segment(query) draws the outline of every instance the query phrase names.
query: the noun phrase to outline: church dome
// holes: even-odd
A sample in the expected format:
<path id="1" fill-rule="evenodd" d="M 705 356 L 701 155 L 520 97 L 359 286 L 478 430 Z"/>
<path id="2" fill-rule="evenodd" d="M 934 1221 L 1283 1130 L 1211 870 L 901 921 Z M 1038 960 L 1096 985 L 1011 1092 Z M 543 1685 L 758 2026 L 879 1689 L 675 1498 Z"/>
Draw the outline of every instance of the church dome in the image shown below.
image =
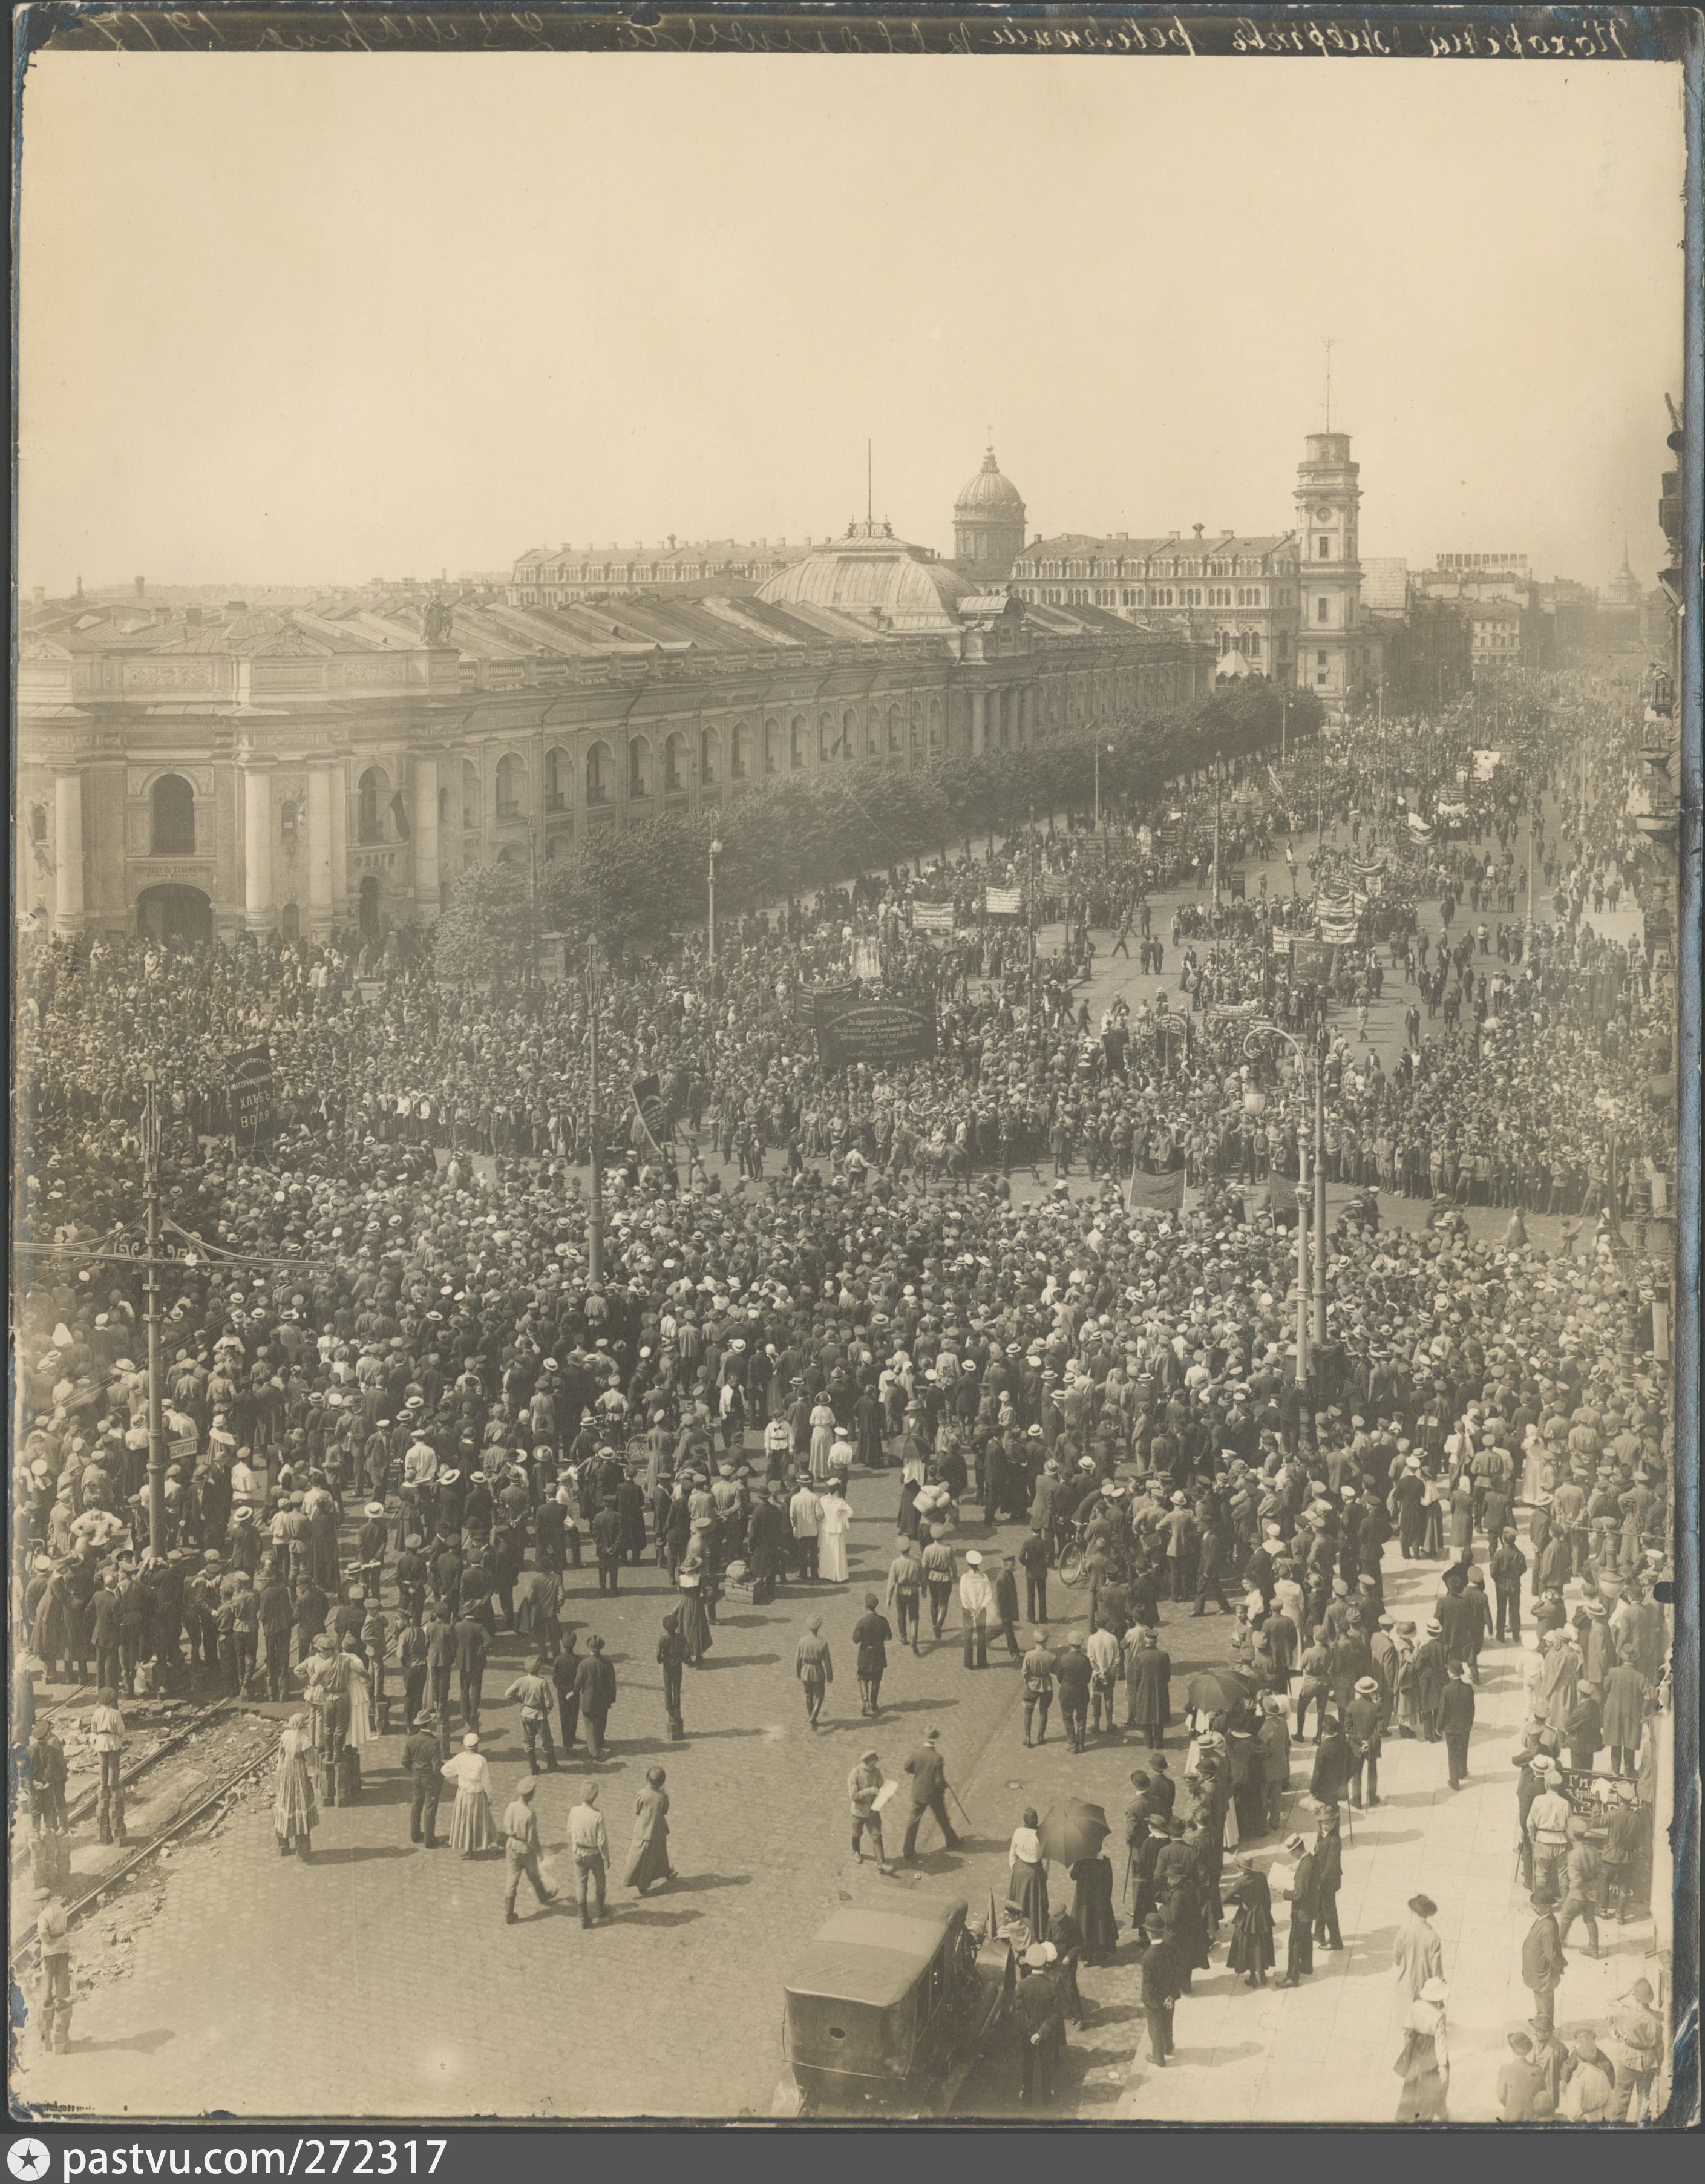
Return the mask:
<path id="1" fill-rule="evenodd" d="M 898 631 L 944 630 L 959 627 L 958 601 L 976 588 L 928 550 L 895 538 L 884 523 L 850 525 L 848 535 L 810 553 L 763 583 L 758 598 L 776 606 L 800 606 L 837 614 L 876 627 Z"/>
<path id="2" fill-rule="evenodd" d="M 990 519 L 1009 515 L 1022 521 L 1025 508 L 1020 492 L 1000 472 L 992 446 L 985 455 L 981 469 L 966 485 L 955 504 L 955 519 Z"/>

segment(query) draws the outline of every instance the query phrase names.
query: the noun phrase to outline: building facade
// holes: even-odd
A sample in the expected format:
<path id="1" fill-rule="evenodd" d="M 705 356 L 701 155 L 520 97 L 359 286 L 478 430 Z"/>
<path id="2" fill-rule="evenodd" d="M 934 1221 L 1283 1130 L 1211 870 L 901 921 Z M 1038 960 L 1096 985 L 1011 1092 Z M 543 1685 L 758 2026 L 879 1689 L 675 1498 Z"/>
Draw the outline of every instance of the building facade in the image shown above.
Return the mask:
<path id="1" fill-rule="evenodd" d="M 1188 536 L 1176 531 L 1160 537 L 1067 533 L 1037 540 L 1016 560 L 1010 585 L 1027 602 L 1067 607 L 1093 606 L 1211 647 L 1217 659 L 1234 651 L 1245 655 L 1253 669 L 1275 680 L 1295 680 L 1300 560 L 1295 533 L 1245 538 L 1228 530 L 1211 535 L 1197 525 Z"/>
<path id="2" fill-rule="evenodd" d="M 1100 722 L 1125 723 L 1206 699 L 1213 662 L 1206 649 L 1106 617 L 1024 608 L 1003 593 L 976 593 L 933 557 L 875 539 L 831 553 L 867 588 L 858 616 L 845 612 L 844 569 L 802 569 L 797 600 L 635 594 L 610 614 L 586 604 L 531 610 L 493 598 L 335 595 L 291 610 L 149 621 L 48 610 L 27 614 L 20 669 L 14 869 L 17 914 L 62 932 L 148 932 L 190 937 L 276 929 L 289 938 L 432 922 L 460 871 L 499 860 L 528 868 L 606 830 L 724 805 L 776 776 L 868 763 L 904 768 L 1024 744 Z M 929 627 L 894 627 L 921 574 L 941 617 Z"/>
<path id="3" fill-rule="evenodd" d="M 672 536 L 656 547 L 532 549 L 517 559 L 505 591 L 510 604 L 523 606 L 557 606 L 577 601 L 703 585 L 761 584 L 807 554 L 812 542 L 713 540 L 683 543 Z"/>

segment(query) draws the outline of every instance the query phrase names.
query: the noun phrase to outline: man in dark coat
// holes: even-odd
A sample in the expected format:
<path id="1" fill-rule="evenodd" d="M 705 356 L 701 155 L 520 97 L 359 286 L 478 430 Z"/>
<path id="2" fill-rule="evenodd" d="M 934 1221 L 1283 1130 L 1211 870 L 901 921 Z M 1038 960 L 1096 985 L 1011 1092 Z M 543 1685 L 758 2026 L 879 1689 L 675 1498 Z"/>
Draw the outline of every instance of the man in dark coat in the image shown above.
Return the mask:
<path id="1" fill-rule="evenodd" d="M 1436 1730 L 1446 1744 L 1449 1786 L 1452 1791 L 1462 1787 L 1468 1779 L 1468 1757 L 1469 1737 L 1474 1719 L 1475 1698 L 1465 1662 L 1451 1661 L 1446 1685 L 1439 1696 L 1435 1715 Z"/>
<path id="2" fill-rule="evenodd" d="M 1312 1940 L 1335 1952 L 1343 1947 L 1336 1898 L 1342 1884 L 1342 1846 L 1338 1805 L 1328 1803 L 1321 1812 L 1313 1852 L 1315 1893 Z"/>
<path id="3" fill-rule="evenodd" d="M 1286 1840 L 1285 1851 L 1293 1861 L 1293 1886 L 1285 1892 L 1291 1906 L 1285 1971 L 1273 1984 L 1279 1987 L 1295 1987 L 1312 1970 L 1312 1932 L 1317 1908 L 1316 1861 L 1300 1835 L 1293 1835 Z"/>
<path id="4" fill-rule="evenodd" d="M 961 1840 L 948 1816 L 945 1802 L 947 1786 L 944 1761 L 939 1749 L 939 1730 L 932 1729 L 926 1732 L 924 1741 L 904 1763 L 904 1771 L 911 1777 L 911 1808 L 902 1849 L 902 1862 L 916 1864 L 917 1836 L 925 1813 L 933 1814 L 949 1850 L 956 1848 Z"/>
<path id="5" fill-rule="evenodd" d="M 1556 1992 L 1567 1965 L 1555 1912 L 1556 1897 L 1548 1892 L 1539 1892 L 1529 1899 L 1536 1917 L 1523 1942 L 1522 1979 L 1534 1997 L 1533 2025 L 1542 2042 L 1550 2039 L 1554 2024 Z"/>
<path id="6" fill-rule="evenodd" d="M 599 1593 L 619 1592 L 619 1569 L 624 1549 L 626 1532 L 623 1519 L 615 1498 L 606 1497 L 593 1520 L 591 1529 L 597 1558 Z"/>
<path id="7" fill-rule="evenodd" d="M 1047 2104 L 1052 2101 L 1059 2063 L 1067 2046 L 1061 1990 L 1050 1967 L 1058 1959 L 1055 1945 L 1039 1941 L 1026 1950 L 1014 2006 L 1020 2042 L 1022 2105 Z"/>
<path id="8" fill-rule="evenodd" d="M 1311 1778 L 1311 1794 L 1318 1802 L 1334 1804 L 1342 1802 L 1347 1796 L 1354 1769 L 1351 1749 L 1336 1716 L 1326 1716 L 1322 1740 L 1316 1751 Z"/>
<path id="9" fill-rule="evenodd" d="M 1385 1709 L 1378 1676 L 1368 1675 L 1358 1679 L 1346 1711 L 1345 1727 L 1351 1762 L 1349 1786 L 1350 1802 L 1357 1808 L 1362 1807 L 1364 1777 L 1367 1803 L 1369 1808 L 1379 1805 L 1378 1768 L 1381 1752 Z"/>
<path id="10" fill-rule="evenodd" d="M 402 1762 L 412 1786 L 410 1825 L 411 1841 L 432 1850 L 438 1847 L 435 1827 L 443 1783 L 443 1757 L 436 1714 L 426 1710 L 417 1715 L 403 1749 Z"/>
<path id="11" fill-rule="evenodd" d="M 1151 1750 L 1160 1750 L 1170 1719 L 1169 1688 L 1170 1655 L 1159 1646 L 1157 1632 L 1141 1625 L 1134 1627 L 1126 1649 L 1127 1727 L 1135 1729 Z"/>
<path id="12" fill-rule="evenodd" d="M 581 1717 L 585 1725 L 589 1758 L 600 1762 L 605 1755 L 605 1737 L 608 1717 L 616 1699 L 616 1679 L 613 1665 L 605 1658 L 603 1637 L 593 1633 L 588 1639 L 588 1653 L 581 1662 L 576 1681 Z"/>
<path id="13" fill-rule="evenodd" d="M 1150 2059 L 1156 2068 L 1163 2067 L 1172 2051 L 1174 2004 L 1183 1990 L 1184 1976 L 1177 1945 L 1169 1932 L 1164 1918 L 1157 1912 L 1151 1912 L 1143 1921 L 1147 1944 L 1140 1963 L 1141 1998 L 1149 2035 Z"/>
<path id="14" fill-rule="evenodd" d="M 1521 1580 L 1528 1568 L 1527 1559 L 1518 1546 L 1515 1529 L 1506 1527 L 1488 1564 L 1496 1601 L 1496 1637 L 1519 1642 L 1522 1635 L 1520 1592 Z"/>

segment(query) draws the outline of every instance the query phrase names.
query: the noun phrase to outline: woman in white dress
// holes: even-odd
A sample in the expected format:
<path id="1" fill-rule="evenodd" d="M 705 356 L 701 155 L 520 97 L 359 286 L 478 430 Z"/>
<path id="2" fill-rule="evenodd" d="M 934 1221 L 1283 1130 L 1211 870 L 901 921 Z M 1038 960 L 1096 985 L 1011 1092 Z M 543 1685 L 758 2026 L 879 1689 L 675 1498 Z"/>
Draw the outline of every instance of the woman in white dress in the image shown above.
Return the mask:
<path id="1" fill-rule="evenodd" d="M 823 1581 L 845 1583 L 849 1580 L 847 1535 L 854 1513 L 842 1490 L 842 1481 L 833 1479 L 821 1496 L 818 1540 L 818 1575 Z"/>
<path id="2" fill-rule="evenodd" d="M 349 1714 L 347 1743 L 358 1752 L 379 1741 L 369 1669 L 353 1652 L 348 1656 L 349 1664 L 348 1688 Z"/>
<path id="3" fill-rule="evenodd" d="M 813 1482 L 820 1484 L 827 1477 L 830 1467 L 830 1457 L 835 1434 L 835 1421 L 832 1408 L 820 1397 L 809 1414 L 811 1430 L 810 1447 L 810 1467 Z"/>
<path id="4" fill-rule="evenodd" d="M 469 1858 L 496 1841 L 490 1806 L 490 1772 L 488 1763 L 478 1750 L 478 1733 L 471 1730 L 463 1735 L 463 1749 L 443 1764 L 442 1774 L 456 1789 L 449 1834 L 450 1846 Z"/>

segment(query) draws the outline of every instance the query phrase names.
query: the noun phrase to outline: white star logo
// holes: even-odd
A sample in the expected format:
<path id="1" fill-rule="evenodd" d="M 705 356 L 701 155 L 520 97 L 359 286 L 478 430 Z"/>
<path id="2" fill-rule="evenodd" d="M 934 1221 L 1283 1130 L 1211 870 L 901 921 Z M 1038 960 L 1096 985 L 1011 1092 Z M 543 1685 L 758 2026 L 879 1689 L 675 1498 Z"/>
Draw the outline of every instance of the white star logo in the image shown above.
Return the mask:
<path id="1" fill-rule="evenodd" d="M 42 2178 L 50 2165 L 51 2158 L 47 2146 L 39 2139 L 25 2137 L 14 2142 L 7 2149 L 7 2164 L 12 2176 L 30 2184 Z"/>

